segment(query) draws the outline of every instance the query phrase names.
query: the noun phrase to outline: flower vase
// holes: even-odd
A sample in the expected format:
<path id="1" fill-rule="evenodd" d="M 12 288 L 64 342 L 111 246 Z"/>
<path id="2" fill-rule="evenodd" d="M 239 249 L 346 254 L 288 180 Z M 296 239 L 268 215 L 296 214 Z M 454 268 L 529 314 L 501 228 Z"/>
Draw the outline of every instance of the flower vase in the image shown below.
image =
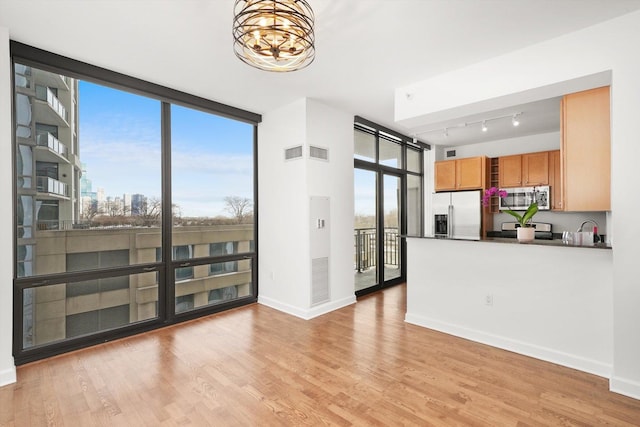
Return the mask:
<path id="1" fill-rule="evenodd" d="M 519 242 L 531 242 L 534 240 L 535 236 L 535 228 L 533 227 L 518 227 L 517 230 L 517 238 Z"/>

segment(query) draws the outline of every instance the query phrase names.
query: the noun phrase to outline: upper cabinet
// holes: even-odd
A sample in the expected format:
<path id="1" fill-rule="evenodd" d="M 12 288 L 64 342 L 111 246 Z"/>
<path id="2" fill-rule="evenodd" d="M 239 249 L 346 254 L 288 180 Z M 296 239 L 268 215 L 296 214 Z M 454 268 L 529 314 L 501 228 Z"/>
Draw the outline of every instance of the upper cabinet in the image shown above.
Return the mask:
<path id="1" fill-rule="evenodd" d="M 468 190 L 482 189 L 486 187 L 487 182 L 487 158 L 484 156 L 473 157 L 460 159 L 439 161 L 435 162 L 434 169 L 435 176 L 434 177 L 435 191 L 445 191 Z"/>
<path id="2" fill-rule="evenodd" d="M 581 92 L 565 95 L 562 100 L 561 135 L 563 211 L 611 211 L 610 195 L 611 152 L 610 145 L 610 95 L 609 86 Z"/>
<path id="3" fill-rule="evenodd" d="M 504 188 L 511 187 L 549 185 L 549 153 L 545 151 L 546 152 L 530 153 L 518 155 L 504 156 L 499 158 L 499 186 Z"/>
<path id="4" fill-rule="evenodd" d="M 456 189 L 456 165 L 455 160 L 448 160 L 446 161 L 436 161 L 434 165 L 434 185 L 436 191 L 448 191 Z"/>
<path id="5" fill-rule="evenodd" d="M 551 210 L 564 210 L 563 201 L 561 171 L 561 159 L 560 150 L 549 151 L 549 182 L 551 194 Z"/>

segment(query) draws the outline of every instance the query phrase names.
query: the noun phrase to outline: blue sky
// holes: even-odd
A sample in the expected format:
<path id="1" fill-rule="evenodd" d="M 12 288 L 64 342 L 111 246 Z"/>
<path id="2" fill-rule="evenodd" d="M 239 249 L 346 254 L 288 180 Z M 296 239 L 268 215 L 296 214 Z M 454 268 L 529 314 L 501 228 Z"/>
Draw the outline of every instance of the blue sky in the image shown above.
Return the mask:
<path id="1" fill-rule="evenodd" d="M 104 187 L 105 195 L 114 197 L 129 194 L 141 193 L 148 197 L 159 197 L 161 193 L 161 128 L 160 115 L 161 103 L 156 100 L 90 83 L 85 81 L 79 81 L 79 110 L 80 126 L 79 133 L 80 159 L 86 166 L 87 177 L 92 181 L 93 191 Z M 188 108 L 172 105 L 172 179 L 173 203 L 179 205 L 183 216 L 211 216 L 224 215 L 224 197 L 229 196 L 253 197 L 253 126 Z"/>
<path id="2" fill-rule="evenodd" d="M 376 215 L 376 173 L 371 171 L 355 168 L 354 171 L 354 206 L 356 215 Z M 383 184 L 384 198 L 384 212 L 389 212 L 394 209 L 398 208 L 397 192 L 399 183 L 397 178 L 390 175 L 386 175 Z"/>

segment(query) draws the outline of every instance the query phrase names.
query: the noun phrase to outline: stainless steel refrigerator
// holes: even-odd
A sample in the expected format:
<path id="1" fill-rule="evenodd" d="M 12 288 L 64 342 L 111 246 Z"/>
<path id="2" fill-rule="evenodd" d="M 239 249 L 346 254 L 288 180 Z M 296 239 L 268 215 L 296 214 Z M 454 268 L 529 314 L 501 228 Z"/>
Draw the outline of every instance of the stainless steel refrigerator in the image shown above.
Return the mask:
<path id="1" fill-rule="evenodd" d="M 481 220 L 481 191 L 468 191 L 446 192 L 434 193 L 432 205 L 433 217 L 433 233 L 435 237 L 471 240 L 480 240 Z"/>

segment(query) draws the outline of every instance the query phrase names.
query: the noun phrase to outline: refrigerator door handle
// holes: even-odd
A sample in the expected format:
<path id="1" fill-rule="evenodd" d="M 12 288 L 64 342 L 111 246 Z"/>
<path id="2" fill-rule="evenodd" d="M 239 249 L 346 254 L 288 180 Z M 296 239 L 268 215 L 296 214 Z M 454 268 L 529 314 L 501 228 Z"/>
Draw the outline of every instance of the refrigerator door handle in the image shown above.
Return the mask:
<path id="1" fill-rule="evenodd" d="M 448 226 L 447 233 L 447 237 L 452 239 L 453 235 L 453 212 L 454 206 L 450 204 L 448 207 L 448 217 L 447 226 Z"/>

